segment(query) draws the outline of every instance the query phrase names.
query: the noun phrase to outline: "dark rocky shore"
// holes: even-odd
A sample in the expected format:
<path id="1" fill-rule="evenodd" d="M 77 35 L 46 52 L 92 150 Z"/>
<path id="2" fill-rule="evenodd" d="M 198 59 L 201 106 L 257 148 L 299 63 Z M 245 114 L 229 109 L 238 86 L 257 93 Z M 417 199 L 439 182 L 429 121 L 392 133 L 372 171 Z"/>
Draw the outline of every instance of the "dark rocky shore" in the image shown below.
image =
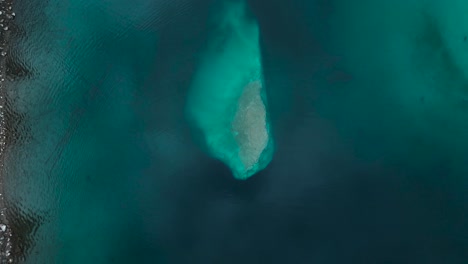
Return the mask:
<path id="1" fill-rule="evenodd" d="M 25 72 L 23 67 L 18 67 L 13 58 L 9 52 L 9 41 L 14 33 L 15 26 L 13 22 L 16 15 L 14 11 L 12 0 L 0 0 L 0 263 L 15 263 L 19 261 L 18 253 L 22 250 L 17 250 L 21 247 L 18 239 L 17 232 L 24 228 L 19 227 L 16 221 L 11 221 L 15 214 L 13 207 L 8 204 L 8 199 L 4 189 L 5 179 L 5 173 L 4 168 L 5 156 L 9 147 L 12 146 L 18 137 L 17 130 L 18 125 L 22 121 L 21 115 L 15 112 L 14 108 L 9 99 L 7 89 L 8 82 L 14 80 L 16 76 L 22 76 Z"/>

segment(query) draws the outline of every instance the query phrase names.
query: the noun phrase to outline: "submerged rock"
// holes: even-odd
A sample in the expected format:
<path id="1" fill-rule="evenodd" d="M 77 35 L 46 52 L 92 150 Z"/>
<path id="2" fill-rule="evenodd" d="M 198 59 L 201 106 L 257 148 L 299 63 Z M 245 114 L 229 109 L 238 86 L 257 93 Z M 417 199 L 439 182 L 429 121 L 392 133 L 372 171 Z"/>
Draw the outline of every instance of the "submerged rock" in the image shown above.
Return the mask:
<path id="1" fill-rule="evenodd" d="M 226 6 L 218 24 L 219 28 L 216 32 L 211 45 L 204 54 L 203 59 L 192 86 L 188 100 L 188 114 L 194 126 L 201 131 L 204 143 L 209 154 L 225 163 L 230 168 L 237 179 L 246 179 L 267 166 L 272 157 L 273 142 L 269 132 L 269 123 L 265 100 L 259 44 L 259 36 L 257 23 L 247 16 L 245 4 L 240 3 L 232 3 Z"/>
<path id="2" fill-rule="evenodd" d="M 271 146 L 271 138 L 269 134 L 269 125 L 267 119 L 267 111 L 261 95 L 262 91 L 262 85 L 260 81 L 254 81 L 245 86 L 242 94 L 238 102 L 238 106 L 236 114 L 232 123 L 232 128 L 236 142 L 239 147 L 239 155 L 242 165 L 234 171 L 236 177 L 241 178 L 245 178 L 250 176 L 265 167 L 271 159 L 271 155 L 268 151 Z"/>

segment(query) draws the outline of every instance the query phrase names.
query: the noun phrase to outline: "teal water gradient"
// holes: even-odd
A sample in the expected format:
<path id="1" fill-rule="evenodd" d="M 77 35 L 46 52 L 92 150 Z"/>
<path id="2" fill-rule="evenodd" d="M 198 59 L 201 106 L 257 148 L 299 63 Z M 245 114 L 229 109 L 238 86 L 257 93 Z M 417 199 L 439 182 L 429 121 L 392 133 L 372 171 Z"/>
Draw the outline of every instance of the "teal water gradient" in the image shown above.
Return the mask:
<path id="1" fill-rule="evenodd" d="M 26 245 L 14 245 L 24 247 L 21 258 L 27 257 L 27 263 L 143 263 L 149 254 L 153 260 L 157 258 L 157 251 L 142 238 L 137 209 L 131 205 L 138 198 L 127 190 L 136 189 L 143 169 L 150 162 L 142 145 L 142 120 L 138 118 L 133 106 L 139 89 L 155 66 L 158 36 L 151 32 L 150 24 L 159 18 L 152 10 L 155 4 L 137 5 L 122 1 L 115 1 L 110 5 L 104 1 L 17 1 L 16 6 L 18 30 L 13 53 L 23 61 L 31 76 L 10 84 L 11 97 L 18 112 L 25 116 L 21 124 L 25 140 L 11 150 L 6 165 L 9 183 L 11 203 L 20 211 L 15 213 L 26 219 L 32 219 L 35 226 L 20 243 L 30 240 Z M 17 235 L 26 230 L 19 228 L 24 224 L 18 224 Z"/>
<path id="2" fill-rule="evenodd" d="M 15 0 L 16 17 L 9 57 L 24 73 L 10 73 L 7 83 L 9 129 L 9 142 L 2 171 L 14 237 L 15 259 L 20 263 L 182 263 L 321 263 L 328 264 L 357 263 L 467 263 L 468 249 L 468 181 L 467 73 L 468 56 L 466 3 L 461 0 L 446 1 L 366 0 L 356 4 L 349 1 L 251 0 L 247 2 L 251 12 L 245 22 L 252 36 L 242 34 L 230 43 L 229 31 L 219 30 L 227 13 L 238 11 L 216 1 L 165 1 Z M 267 155 L 256 175 L 243 181 L 234 180 L 235 172 L 244 179 L 245 167 L 238 168 L 241 149 L 224 122 L 242 128 L 247 114 L 235 108 L 254 102 L 257 115 L 265 105 L 270 140 L 274 138 L 274 155 Z M 230 114 L 221 118 L 214 131 L 208 131 L 204 114 L 214 119 L 219 108 Z M 224 143 L 207 144 L 206 137 L 225 135 L 232 144 L 223 150 Z M 198 117 L 190 116 L 191 102 L 210 109 Z M 251 69 L 254 79 L 239 73 L 236 67 Z M 244 50 L 230 48 L 247 39 Z M 233 101 L 231 110 L 224 104 Z M 224 160 L 225 153 L 233 155 Z"/>

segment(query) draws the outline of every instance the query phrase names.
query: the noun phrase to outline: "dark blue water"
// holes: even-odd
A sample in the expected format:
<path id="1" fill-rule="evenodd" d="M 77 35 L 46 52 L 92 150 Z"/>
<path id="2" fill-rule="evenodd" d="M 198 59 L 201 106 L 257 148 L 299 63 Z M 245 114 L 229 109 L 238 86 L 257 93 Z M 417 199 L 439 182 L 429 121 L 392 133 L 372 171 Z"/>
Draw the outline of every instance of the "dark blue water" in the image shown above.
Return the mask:
<path id="1" fill-rule="evenodd" d="M 220 85 L 226 70 L 239 70 L 232 61 L 254 56 L 225 44 L 239 32 L 222 23 L 233 1 L 159 1 L 17 0 L 12 3 L 16 17 L 9 30 L 7 63 L 8 77 L 2 90 L 6 98 L 7 149 L 2 155 L 6 214 L 13 247 L 10 258 L 16 263 L 224 263 L 418 263 L 455 264 L 468 262 L 468 162 L 468 127 L 466 118 L 468 91 L 468 22 L 463 1 L 361 1 L 359 5 L 346 1 L 247 1 L 247 19 L 258 26 L 262 79 L 274 152 L 266 167 L 246 180 L 236 180 L 229 163 L 210 152 L 207 136 L 214 131 L 192 125 L 187 105 L 207 54 L 221 54 L 211 80 Z M 221 84 L 220 89 L 210 88 L 212 93 L 225 94 Z M 225 153 L 242 153 L 234 147 Z M 218 128 L 216 135 L 226 131 Z"/>

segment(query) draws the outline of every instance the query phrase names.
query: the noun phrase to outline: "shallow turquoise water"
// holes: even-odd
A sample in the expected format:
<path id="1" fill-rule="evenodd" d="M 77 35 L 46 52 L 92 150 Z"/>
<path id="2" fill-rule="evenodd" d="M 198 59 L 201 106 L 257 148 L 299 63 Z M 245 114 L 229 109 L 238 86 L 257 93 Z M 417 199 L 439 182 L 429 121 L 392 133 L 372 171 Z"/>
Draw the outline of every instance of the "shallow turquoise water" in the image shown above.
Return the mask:
<path id="1" fill-rule="evenodd" d="M 245 180 L 266 167 L 271 161 L 274 149 L 274 145 L 270 130 L 266 92 L 267 88 L 264 83 L 258 24 L 249 14 L 248 6 L 243 2 L 226 3 L 220 5 L 218 13 L 211 18 L 217 25 L 207 46 L 201 53 L 202 58 L 198 64 L 192 83 L 189 89 L 186 110 L 189 121 L 195 129 L 201 132 L 202 141 L 211 156 L 224 162 L 231 170 L 236 178 Z"/>
<path id="2" fill-rule="evenodd" d="M 230 10 L 230 6 L 208 1 L 157 1 L 17 0 L 14 5 L 16 16 L 9 57 L 24 69 L 25 75 L 9 74 L 16 79 L 7 82 L 10 139 L 3 170 L 12 231 L 15 236 L 15 259 L 21 263 L 380 263 L 465 263 L 468 258 L 467 137 L 468 23 L 464 1 L 364 1 L 357 5 L 341 1 L 249 1 L 251 23 L 258 26 L 259 46 L 249 25 L 241 35 L 247 38 L 247 44 L 229 40 L 237 31 L 221 25 Z M 262 170 L 243 182 L 234 178 L 239 157 L 238 142 L 215 141 L 211 148 L 207 137 L 221 134 L 233 140 L 224 123 L 235 115 L 225 104 L 241 97 L 242 87 L 251 80 L 250 74 L 237 73 L 236 68 L 251 69 L 255 80 L 261 79 L 263 102 L 268 115 L 269 136 L 275 142 Z M 193 98 L 201 95 L 201 108 L 208 107 L 207 115 L 191 116 Z M 214 131 L 202 121 L 217 120 L 216 108 L 230 113 L 222 116 Z M 203 101 L 205 93 L 213 97 L 212 103 Z"/>

